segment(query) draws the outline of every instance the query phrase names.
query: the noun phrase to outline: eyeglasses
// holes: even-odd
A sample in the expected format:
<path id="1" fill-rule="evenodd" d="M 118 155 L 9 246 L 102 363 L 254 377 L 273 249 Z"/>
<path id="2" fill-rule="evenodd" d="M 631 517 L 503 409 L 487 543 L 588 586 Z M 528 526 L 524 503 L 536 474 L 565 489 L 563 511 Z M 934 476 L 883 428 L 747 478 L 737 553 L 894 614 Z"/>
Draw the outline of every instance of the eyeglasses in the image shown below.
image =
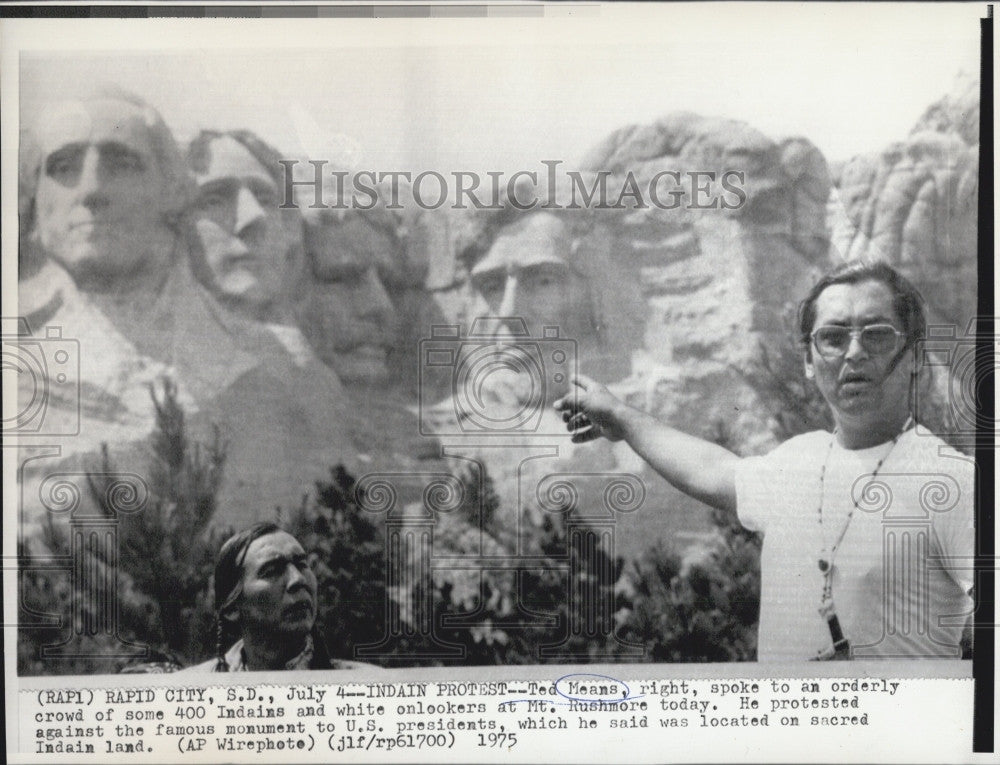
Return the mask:
<path id="1" fill-rule="evenodd" d="M 825 358 L 836 358 L 846 355 L 852 337 L 859 337 L 862 346 L 866 352 L 872 355 L 881 355 L 895 353 L 905 335 L 890 324 L 873 324 L 862 327 L 853 327 L 829 325 L 819 327 L 811 333 L 811 338 L 816 351 Z"/>

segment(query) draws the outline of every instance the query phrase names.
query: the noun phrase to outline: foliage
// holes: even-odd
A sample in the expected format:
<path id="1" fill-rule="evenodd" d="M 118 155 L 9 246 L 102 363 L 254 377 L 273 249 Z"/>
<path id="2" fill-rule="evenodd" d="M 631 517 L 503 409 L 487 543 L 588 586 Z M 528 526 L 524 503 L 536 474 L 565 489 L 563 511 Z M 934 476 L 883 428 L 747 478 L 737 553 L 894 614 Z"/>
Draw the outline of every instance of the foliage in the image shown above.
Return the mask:
<path id="1" fill-rule="evenodd" d="M 773 418 L 775 435 L 781 442 L 796 435 L 816 430 L 832 430 L 833 424 L 828 407 L 813 382 L 805 377 L 801 352 L 789 341 L 770 349 L 761 342 L 758 347 L 757 360 L 746 370 L 736 370 L 758 394 L 766 411 L 770 412 Z"/>
<path id="2" fill-rule="evenodd" d="M 84 568 L 99 573 L 97 582 L 117 577 L 118 639 L 109 635 L 81 636 L 78 629 L 70 631 L 69 649 L 77 656 L 56 661 L 41 659 L 40 647 L 64 642 L 75 606 L 83 609 L 83 622 L 98 623 L 102 603 L 84 595 L 66 570 L 32 570 L 35 556 L 26 557 L 34 551 L 24 550 L 22 601 L 31 607 L 58 616 L 61 622 L 44 629 L 22 628 L 19 641 L 20 670 L 25 674 L 115 672 L 127 662 L 126 658 L 103 659 L 98 657 L 137 651 L 123 647 L 121 641 L 146 648 L 147 656 L 177 663 L 214 650 L 211 645 L 214 632 L 209 587 L 216 549 L 228 533 L 209 528 L 227 452 L 217 433 L 209 446 L 189 442 L 175 385 L 165 381 L 161 399 L 150 389 L 156 417 L 146 481 L 147 502 L 138 512 L 119 513 L 120 496 L 111 490 L 118 473 L 106 446 L 102 447 L 99 469 L 88 474 L 87 488 L 98 516 L 116 523 L 117 549 L 95 547 L 82 551 Z M 41 538 L 47 554 L 69 561 L 72 551 L 67 529 L 47 513 Z"/>
<path id="3" fill-rule="evenodd" d="M 434 555 L 532 556 L 532 563 L 519 567 L 436 569 L 430 577 L 399 575 L 426 572 L 416 560 L 388 561 L 384 522 L 360 508 L 355 478 L 339 464 L 283 525 L 302 542 L 317 575 L 320 625 L 333 656 L 357 659 L 357 647 L 378 645 L 381 654 L 374 663 L 406 666 L 444 664 L 485 665 L 628 660 L 627 643 L 646 648 L 645 661 L 733 661 L 753 658 L 758 604 L 758 540 L 731 517 L 715 514 L 717 533 L 701 555 L 683 559 L 665 546 L 654 547 L 629 565 L 609 553 L 586 528 L 573 520 L 570 506 L 531 520 L 520 550 L 513 532 L 498 521 L 501 502 L 487 473 L 458 470 L 464 498 L 456 512 L 438 514 L 434 520 Z M 214 655 L 214 615 L 210 584 L 215 554 L 230 532 L 211 525 L 227 450 L 217 437 L 207 445 L 190 442 L 175 387 L 166 384 L 161 396 L 152 395 L 157 417 L 148 470 L 148 502 L 143 510 L 118 519 L 119 637 L 149 649 L 148 657 L 176 666 L 194 663 Z M 62 615 L 63 623 L 21 629 L 18 654 L 21 674 L 116 672 L 129 662 L 125 657 L 107 658 L 120 646 L 111 636 L 72 637 L 69 645 L 78 656 L 56 663 L 40 657 L 39 647 L 64 641 L 74 602 L 81 602 L 68 571 L 47 571 L 27 565 L 22 570 L 23 603 L 34 611 Z M 104 518 L 115 518 L 108 477 L 115 472 L 114 460 L 105 448 L 89 483 L 90 496 Z M 41 538 L 48 554 L 69 558 L 68 531 L 48 518 Z M 108 556 L 93 550 L 85 563 L 97 572 L 115 564 Z M 442 646 L 461 649 L 461 658 L 445 658 L 431 650 Z M 24 563 L 38 562 L 37 551 L 24 549 Z M 726 441 L 728 431 L 719 424 L 717 440 Z M 398 577 L 390 587 L 390 564 Z"/>
<path id="4" fill-rule="evenodd" d="M 706 662 L 754 660 L 756 655 L 756 626 L 759 610 L 759 539 L 720 513 L 716 513 L 717 532 L 705 549 L 685 558 L 661 542 L 645 551 L 625 574 L 631 607 L 627 611 L 621 631 L 623 639 L 642 644 L 646 650 L 646 659 L 655 662 Z"/>
<path id="5" fill-rule="evenodd" d="M 290 526 L 314 560 L 327 639 L 333 654 L 352 657 L 354 647 L 379 643 L 378 663 L 388 665 L 521 664 L 610 658 L 615 646 L 613 634 L 570 634 L 571 609 L 588 595 L 610 604 L 607 614 L 617 606 L 614 587 L 624 565 L 622 560 L 612 560 L 601 547 L 587 548 L 585 534 L 569 535 L 563 513 L 549 514 L 530 536 L 528 554 L 536 557 L 532 566 L 517 570 L 463 568 L 437 569 L 429 578 L 416 561 L 403 555 L 390 563 L 397 575 L 392 582 L 386 581 L 385 532 L 364 515 L 356 503 L 354 478 L 338 466 L 332 484 L 318 485 L 318 504 L 303 506 Z M 463 500 L 455 513 L 439 514 L 434 520 L 434 555 L 468 555 L 476 550 L 487 557 L 510 558 L 516 553 L 513 536 L 495 528 L 499 499 L 488 474 L 459 469 Z M 569 575 L 570 568 L 579 572 L 572 582 Z"/>
<path id="6" fill-rule="evenodd" d="M 533 532 L 533 540 L 527 553 L 536 557 L 535 562 L 515 571 L 484 570 L 477 573 L 478 587 L 474 598 L 460 597 L 459 572 L 447 572 L 439 582 L 436 595 L 440 602 L 439 612 L 446 617 L 444 624 L 467 624 L 443 629 L 438 633 L 444 642 L 462 646 L 465 652 L 464 664 L 526 664 L 580 662 L 611 659 L 617 647 L 613 630 L 602 633 L 597 629 L 571 630 L 575 618 L 577 624 L 604 612 L 608 616 L 621 605 L 616 600 L 615 584 L 624 566 L 622 559 L 612 559 L 600 545 L 590 546 L 587 531 L 570 535 L 564 513 L 548 514 Z M 512 558 L 514 548 L 501 548 L 501 554 Z"/>
<path id="7" fill-rule="evenodd" d="M 148 595 L 158 606 L 163 650 L 185 656 L 200 655 L 212 631 L 202 628 L 212 622 L 205 608 L 216 551 L 231 530 L 208 529 L 216 508 L 216 496 L 221 484 L 226 449 L 216 430 L 212 443 L 205 446 L 189 442 L 186 435 L 183 412 L 177 402 L 176 387 L 166 384 L 162 402 L 153 397 L 157 424 L 152 440 L 153 458 L 149 467 L 151 499 L 146 509 L 124 519 L 120 526 L 120 561 L 122 569 L 132 578 L 137 589 Z M 105 489 L 96 483 L 94 489 L 95 496 L 106 497 Z M 114 511 L 102 501 L 103 510 L 109 515 Z"/>
<path id="8" fill-rule="evenodd" d="M 386 583 L 383 533 L 358 506 L 355 496 L 355 480 L 341 464 L 331 470 L 331 480 L 316 483 L 316 501 L 304 503 L 286 527 L 300 542 L 312 561 L 318 587 L 319 618 L 328 647 L 334 657 L 353 658 L 355 646 L 376 643 L 381 639 L 385 623 Z"/>
<path id="9" fill-rule="evenodd" d="M 564 573 L 553 568 L 526 573 L 524 607 L 531 611 L 556 615 L 557 623 L 554 628 L 537 630 L 534 641 L 530 633 L 525 637 L 522 652 L 529 663 L 550 661 L 572 662 L 609 660 L 620 648 L 613 628 L 603 635 L 600 631 L 601 616 L 610 617 L 624 605 L 615 587 L 624 569 L 624 560 L 620 557 L 612 558 L 599 542 L 594 530 L 584 526 L 578 526 L 572 534 L 565 513 L 545 517 L 540 533 L 539 549 L 553 561 L 563 561 L 568 571 Z M 547 649 L 548 659 L 537 649 Z M 583 630 L 570 629 L 574 623 Z M 569 572 L 577 572 L 572 578 Z"/>
<path id="10" fill-rule="evenodd" d="M 500 506 L 500 499 L 496 493 L 493 481 L 487 470 L 483 469 L 481 482 L 479 481 L 477 471 L 466 465 L 455 471 L 462 486 L 462 501 L 459 508 L 458 513 L 472 528 L 478 528 L 495 536 L 502 531 L 496 525 L 496 513 Z"/>

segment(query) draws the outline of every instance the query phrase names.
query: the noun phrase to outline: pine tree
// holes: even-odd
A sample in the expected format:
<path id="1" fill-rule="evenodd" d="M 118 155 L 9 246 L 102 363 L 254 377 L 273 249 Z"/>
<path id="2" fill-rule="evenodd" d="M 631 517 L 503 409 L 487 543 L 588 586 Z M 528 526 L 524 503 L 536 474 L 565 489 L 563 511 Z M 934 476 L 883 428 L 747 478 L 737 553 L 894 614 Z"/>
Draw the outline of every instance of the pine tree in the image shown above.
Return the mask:
<path id="1" fill-rule="evenodd" d="M 317 579 L 319 618 L 329 650 L 334 657 L 353 659 L 355 646 L 377 642 L 383 635 L 386 592 L 384 543 L 381 531 L 358 505 L 355 494 L 355 478 L 340 464 L 331 470 L 331 480 L 316 482 L 316 501 L 305 500 L 289 520 L 288 529 L 300 542 L 309 556 Z"/>
<path id="2" fill-rule="evenodd" d="M 149 656 L 179 665 L 212 653 L 214 636 L 210 589 L 215 552 L 229 532 L 209 528 L 222 478 L 226 449 L 217 432 L 207 446 L 189 441 L 176 385 L 166 380 L 160 397 L 151 386 L 150 393 L 156 415 L 155 428 L 149 442 L 151 457 L 145 476 L 146 505 L 139 511 L 125 515 L 118 513 L 113 487 L 118 472 L 107 445 L 102 445 L 97 469 L 87 475 L 87 487 L 97 508 L 105 517 L 117 520 L 117 561 L 107 561 L 104 547 L 88 553 L 85 565 L 100 570 L 110 565 L 116 569 L 119 637 L 149 649 Z M 38 647 L 62 641 L 74 604 L 86 606 L 91 600 L 74 591 L 67 571 L 28 571 L 24 591 L 25 602 L 37 604 L 39 610 L 62 615 L 64 628 L 22 630 L 19 639 L 19 658 L 25 674 L 117 672 L 126 660 L 100 658 L 115 651 L 117 646 L 107 635 L 79 640 L 77 660 L 49 662 L 39 660 Z M 66 531 L 48 513 L 40 539 L 51 555 L 68 557 L 71 551 Z"/>

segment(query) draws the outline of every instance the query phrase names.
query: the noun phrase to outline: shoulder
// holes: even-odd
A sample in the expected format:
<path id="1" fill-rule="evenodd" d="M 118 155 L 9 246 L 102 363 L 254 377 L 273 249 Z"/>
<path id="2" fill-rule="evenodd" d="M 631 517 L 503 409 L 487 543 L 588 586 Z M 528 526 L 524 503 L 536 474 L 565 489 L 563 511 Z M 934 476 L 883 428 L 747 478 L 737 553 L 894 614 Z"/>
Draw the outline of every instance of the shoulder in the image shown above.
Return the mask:
<path id="1" fill-rule="evenodd" d="M 774 478 L 776 474 L 790 474 L 811 470 L 829 448 L 831 435 L 824 431 L 814 431 L 790 438 L 766 454 L 739 459 L 736 470 L 737 481 L 768 481 Z"/>
<path id="2" fill-rule="evenodd" d="M 785 441 L 761 457 L 765 460 L 788 461 L 810 460 L 812 456 L 829 448 L 831 435 L 828 431 L 817 430 L 795 436 Z"/>
<path id="3" fill-rule="evenodd" d="M 742 459 L 738 462 L 735 475 L 735 484 L 738 517 L 742 525 L 753 531 L 764 532 L 775 523 L 783 523 L 784 519 L 798 514 L 805 499 L 803 493 L 814 483 L 818 463 L 829 448 L 831 435 L 822 430 L 793 437 L 766 454 Z"/>
<path id="4" fill-rule="evenodd" d="M 952 476 L 959 480 L 972 481 L 974 474 L 975 462 L 973 457 L 963 454 L 947 444 L 940 437 L 912 428 L 902 436 L 898 445 L 901 459 L 906 467 L 915 471 L 944 473 Z"/>
<path id="5" fill-rule="evenodd" d="M 944 518 L 951 520 L 972 515 L 975 491 L 975 462 L 973 458 L 958 451 L 936 436 L 911 429 L 901 438 L 898 446 L 900 451 L 899 462 L 891 471 L 910 478 L 910 483 L 919 503 L 927 509 L 936 511 L 933 515 L 938 523 Z M 943 511 L 955 508 L 959 512 L 953 513 Z"/>
<path id="6" fill-rule="evenodd" d="M 203 662 L 180 670 L 181 673 L 196 672 L 217 672 L 218 660 L 216 657 Z"/>

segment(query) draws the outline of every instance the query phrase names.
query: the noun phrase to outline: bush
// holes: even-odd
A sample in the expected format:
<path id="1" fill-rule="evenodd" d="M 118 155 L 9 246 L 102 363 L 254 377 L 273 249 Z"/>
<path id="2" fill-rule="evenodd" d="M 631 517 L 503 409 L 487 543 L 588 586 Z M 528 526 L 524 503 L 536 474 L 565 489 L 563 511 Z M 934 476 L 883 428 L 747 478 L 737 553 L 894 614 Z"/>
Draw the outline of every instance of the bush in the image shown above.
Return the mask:
<path id="1" fill-rule="evenodd" d="M 570 534 L 564 513 L 547 513 L 528 536 L 526 554 L 536 558 L 525 568 L 435 570 L 430 580 L 412 583 L 408 592 L 388 587 L 385 529 L 359 507 L 354 476 L 338 465 L 284 524 L 309 554 L 318 582 L 319 620 L 332 655 L 354 659 L 357 646 L 378 644 L 388 633 L 387 624 L 403 625 L 377 662 L 388 665 L 573 663 L 635 657 L 623 651 L 624 641 L 646 647 L 646 661 L 733 661 L 753 658 L 758 601 L 758 541 L 731 518 L 716 513 L 717 535 L 701 557 L 684 561 L 664 546 L 653 548 L 627 568 L 584 534 Z M 215 655 L 215 633 L 211 583 L 215 554 L 232 531 L 211 526 L 227 450 L 217 436 L 209 445 L 189 442 L 176 388 L 166 383 L 161 395 L 152 394 L 156 415 L 148 474 L 148 502 L 143 511 L 118 519 L 119 637 L 148 648 L 146 659 L 174 669 Z M 497 522 L 499 502 L 489 476 L 459 471 L 465 499 L 459 509 L 435 519 L 435 554 L 514 556 L 518 540 Z M 111 635 L 74 636 L 69 644 L 78 656 L 56 663 L 40 659 L 39 647 L 65 641 L 67 627 L 50 624 L 19 631 L 18 657 L 20 674 L 101 673 L 154 668 L 110 656 L 119 645 Z M 22 571 L 24 604 L 35 611 L 61 615 L 65 626 L 79 600 L 68 572 L 27 568 Z M 114 460 L 104 448 L 99 471 L 92 475 L 89 489 L 105 517 L 112 517 L 106 474 L 115 472 Z M 50 518 L 39 540 L 51 555 L 70 555 L 67 532 Z M 461 659 L 417 655 L 430 639 L 418 626 L 433 623 L 436 640 L 465 650 Z M 96 551 L 85 562 L 95 572 L 117 564 Z M 584 619 L 603 627 L 573 631 Z M 393 561 L 392 565 L 414 565 L 413 561 Z"/>
<path id="2" fill-rule="evenodd" d="M 290 519 L 287 530 L 298 539 L 311 559 L 317 580 L 319 619 L 329 649 L 334 657 L 353 658 L 355 646 L 377 642 L 382 636 L 386 596 L 384 536 L 355 502 L 355 480 L 341 464 L 332 469 L 330 481 L 316 483 L 316 500 L 304 503 Z"/>
<path id="3" fill-rule="evenodd" d="M 646 646 L 646 659 L 656 662 L 688 662 L 751 661 L 756 659 L 756 629 L 759 612 L 760 575 L 759 566 L 760 540 L 722 512 L 713 514 L 717 529 L 714 537 L 704 550 L 685 559 L 663 543 L 651 547 L 627 570 L 625 586 L 630 595 L 621 630 L 623 639 Z"/>
<path id="4" fill-rule="evenodd" d="M 759 396 L 765 409 L 771 413 L 774 424 L 775 435 L 780 442 L 800 434 L 816 430 L 833 430 L 833 422 L 827 405 L 813 382 L 805 377 L 801 352 L 789 341 L 771 349 L 760 342 L 756 361 L 750 364 L 747 371 L 736 370 Z"/>

